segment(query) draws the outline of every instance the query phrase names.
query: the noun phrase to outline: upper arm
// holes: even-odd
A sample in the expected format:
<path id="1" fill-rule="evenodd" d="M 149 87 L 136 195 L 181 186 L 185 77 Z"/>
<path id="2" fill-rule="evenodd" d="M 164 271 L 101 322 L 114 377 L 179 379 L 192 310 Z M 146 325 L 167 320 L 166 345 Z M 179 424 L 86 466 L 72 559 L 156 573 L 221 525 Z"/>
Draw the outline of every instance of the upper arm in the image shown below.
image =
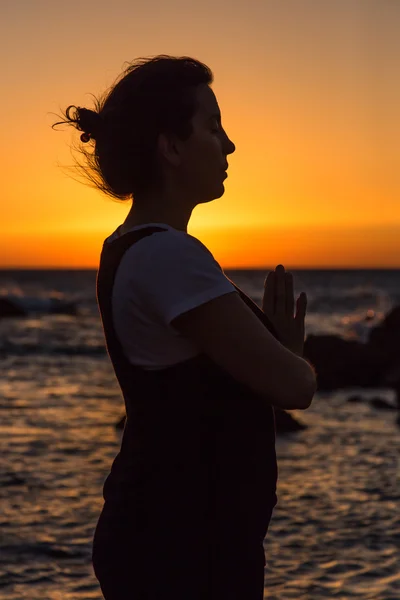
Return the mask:
<path id="1" fill-rule="evenodd" d="M 250 387 L 253 391 L 264 395 L 270 403 L 283 408 L 305 408 L 310 405 L 314 391 L 314 375 L 307 362 L 290 351 L 275 338 L 241 298 L 237 291 L 220 296 L 183 313 L 172 320 L 171 324 L 186 337 L 190 339 L 217 364 L 231 374 L 234 378 Z"/>

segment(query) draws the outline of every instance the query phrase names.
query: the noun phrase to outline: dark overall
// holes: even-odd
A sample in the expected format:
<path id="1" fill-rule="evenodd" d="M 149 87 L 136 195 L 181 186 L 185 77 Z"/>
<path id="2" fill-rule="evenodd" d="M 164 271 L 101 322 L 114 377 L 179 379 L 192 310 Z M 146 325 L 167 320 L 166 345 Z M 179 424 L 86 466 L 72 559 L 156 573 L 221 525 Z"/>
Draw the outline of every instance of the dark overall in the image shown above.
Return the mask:
<path id="1" fill-rule="evenodd" d="M 97 278 L 97 296 L 109 355 L 124 397 L 127 417 L 120 448 L 103 488 L 104 505 L 97 524 L 93 542 L 93 568 L 106 600 L 259 600 L 263 599 L 265 558 L 263 544 L 276 500 L 277 467 L 275 449 L 275 426 L 273 409 L 266 399 L 238 381 L 203 354 L 162 370 L 151 371 L 132 365 L 124 355 L 112 324 L 111 297 L 116 270 L 125 251 L 143 237 L 166 230 L 153 226 L 128 233 L 103 246 Z M 235 286 L 243 299 L 276 338 L 276 332 L 266 316 L 253 301 Z"/>

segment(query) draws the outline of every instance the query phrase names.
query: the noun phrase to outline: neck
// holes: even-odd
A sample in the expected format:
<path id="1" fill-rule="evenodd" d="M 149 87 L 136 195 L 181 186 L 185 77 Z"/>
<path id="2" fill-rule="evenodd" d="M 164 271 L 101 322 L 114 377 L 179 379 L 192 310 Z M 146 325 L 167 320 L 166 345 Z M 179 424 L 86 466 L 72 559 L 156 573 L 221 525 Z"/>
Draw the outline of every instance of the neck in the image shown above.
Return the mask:
<path id="1" fill-rule="evenodd" d="M 166 204 L 161 206 L 150 203 L 146 204 L 152 208 L 148 209 L 142 209 L 143 204 L 138 204 L 135 202 L 132 206 L 123 224 L 122 230 L 126 230 L 135 226 L 150 223 L 164 223 L 176 229 L 187 233 L 187 227 L 191 215 L 192 209 L 186 208 L 183 211 L 180 206 L 175 205 L 172 209 Z"/>

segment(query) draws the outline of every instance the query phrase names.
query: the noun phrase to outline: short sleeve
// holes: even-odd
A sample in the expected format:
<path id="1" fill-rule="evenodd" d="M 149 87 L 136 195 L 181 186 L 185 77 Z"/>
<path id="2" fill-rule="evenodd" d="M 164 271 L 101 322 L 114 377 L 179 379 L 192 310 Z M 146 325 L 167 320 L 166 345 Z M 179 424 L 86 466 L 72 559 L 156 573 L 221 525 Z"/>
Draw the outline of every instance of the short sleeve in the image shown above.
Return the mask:
<path id="1" fill-rule="evenodd" d="M 225 275 L 222 269 L 209 250 L 196 238 L 182 232 L 167 232 L 155 234 L 146 238 L 147 246 L 147 251 L 142 261 L 139 280 L 134 279 L 137 286 L 137 293 L 144 303 L 144 307 L 151 311 L 164 325 L 170 325 L 171 321 L 179 315 L 208 301 L 228 293 L 235 292 L 236 288 Z"/>

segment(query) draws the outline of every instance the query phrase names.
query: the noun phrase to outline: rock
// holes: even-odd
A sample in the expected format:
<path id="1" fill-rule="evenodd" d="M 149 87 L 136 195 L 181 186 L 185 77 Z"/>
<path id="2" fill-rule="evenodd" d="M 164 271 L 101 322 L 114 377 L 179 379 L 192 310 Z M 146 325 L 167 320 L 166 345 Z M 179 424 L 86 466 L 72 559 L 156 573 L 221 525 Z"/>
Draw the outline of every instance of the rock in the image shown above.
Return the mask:
<path id="1" fill-rule="evenodd" d="M 393 388 L 395 392 L 395 396 L 397 407 L 400 411 L 400 379 L 393 387 Z"/>
<path id="2" fill-rule="evenodd" d="M 397 306 L 387 314 L 382 322 L 370 330 L 366 343 L 346 340 L 334 335 L 309 335 L 304 344 L 304 356 L 314 367 L 317 372 L 318 390 L 332 390 L 354 386 L 369 387 L 390 387 L 396 391 L 398 404 L 400 408 L 400 306 Z"/>
<path id="3" fill-rule="evenodd" d="M 358 395 L 352 395 L 347 398 L 347 401 L 353 403 L 358 403 L 364 401 L 364 399 L 362 396 Z"/>
<path id="4" fill-rule="evenodd" d="M 397 361 L 395 360 L 400 358 L 400 305 L 388 313 L 380 324 L 371 330 L 368 339 L 368 344 L 372 347 L 376 348 L 385 358 L 387 362 Z"/>
<path id="5" fill-rule="evenodd" d="M 52 314 L 66 314 L 76 316 L 78 312 L 76 303 L 72 302 L 65 301 L 61 301 L 57 299 L 51 299 L 50 305 L 47 311 Z"/>
<path id="6" fill-rule="evenodd" d="M 354 386 L 367 387 L 376 387 L 380 386 L 382 369 L 385 362 L 385 358 L 378 348 L 355 341 L 348 341 L 333 335 L 309 335 L 304 344 L 304 357 L 314 366 L 317 376 L 318 390 L 329 390 Z"/>
<path id="7" fill-rule="evenodd" d="M 56 297 L 42 298 L 9 296 L 0 298 L 0 317 L 23 317 L 32 314 L 65 314 L 77 316 L 78 312 L 77 303 L 68 301 Z"/>
<path id="8" fill-rule="evenodd" d="M 115 425 L 116 429 L 118 429 L 123 430 L 125 426 L 126 416 L 127 415 L 123 415 L 123 416 Z"/>
<path id="9" fill-rule="evenodd" d="M 375 397 L 377 398 L 372 398 L 369 402 L 371 406 L 378 409 L 393 410 L 397 410 L 397 407 L 386 400 L 379 397 Z"/>
<path id="10" fill-rule="evenodd" d="M 0 300 L 0 318 L 17 317 L 26 316 L 26 311 L 21 307 L 14 303 L 7 298 L 3 297 Z"/>
<path id="11" fill-rule="evenodd" d="M 307 425 L 301 422 L 296 419 L 289 413 L 280 409 L 276 408 L 274 409 L 275 415 L 276 431 L 278 434 L 282 434 L 307 429 Z"/>

